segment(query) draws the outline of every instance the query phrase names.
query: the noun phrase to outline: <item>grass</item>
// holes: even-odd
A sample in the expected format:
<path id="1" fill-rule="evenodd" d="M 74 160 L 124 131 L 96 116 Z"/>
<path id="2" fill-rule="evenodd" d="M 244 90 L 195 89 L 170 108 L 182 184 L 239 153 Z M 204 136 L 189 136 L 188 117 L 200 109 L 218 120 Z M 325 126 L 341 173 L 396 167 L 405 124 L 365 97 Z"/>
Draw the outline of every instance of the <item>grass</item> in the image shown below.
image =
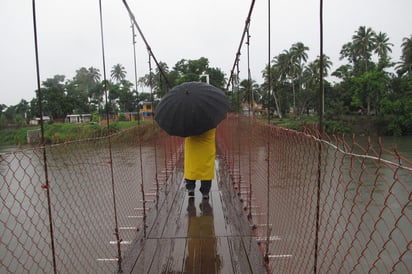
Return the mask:
<path id="1" fill-rule="evenodd" d="M 44 128 L 45 132 L 45 138 L 47 143 L 60 143 L 65 141 L 102 136 L 129 128 L 133 127 L 137 125 L 137 121 L 117 121 L 110 123 L 110 129 L 108 130 L 106 125 L 91 124 L 78 124 L 60 123 L 46 124 Z M 327 133 L 342 133 L 353 132 L 363 134 L 370 134 L 374 128 L 369 117 L 350 116 L 344 117 L 340 120 L 323 120 Z M 271 124 L 281 127 L 301 131 L 305 125 L 311 129 L 318 124 L 318 116 L 304 116 L 298 118 L 294 117 L 276 118 L 271 118 Z M 30 130 L 40 129 L 40 126 L 34 126 L 15 129 L 6 129 L 0 130 L 0 145 L 15 145 L 20 146 L 27 144 L 27 131 Z M 141 125 L 150 124 L 153 121 L 141 121 Z M 262 118 L 264 121 L 266 118 Z"/>
<path id="2" fill-rule="evenodd" d="M 44 131 L 45 141 L 48 143 L 59 143 L 67 141 L 100 136 L 105 136 L 108 132 L 112 133 L 132 127 L 137 125 L 137 121 L 127 121 L 123 122 L 118 121 L 110 123 L 110 129 L 108 130 L 106 125 L 98 125 L 97 123 L 83 124 L 55 123 L 44 125 Z M 16 129 L 4 129 L 0 130 L 0 145 L 15 145 L 19 146 L 27 144 L 27 131 L 32 130 L 40 130 L 40 126 L 32 126 Z M 141 124 L 152 123 L 147 121 L 142 121 Z"/>
<path id="3" fill-rule="evenodd" d="M 271 120 L 271 124 L 281 127 L 287 128 L 299 131 L 303 131 L 302 130 L 305 124 L 306 125 L 310 127 L 318 123 L 318 117 L 314 116 L 304 116 L 306 117 L 296 118 L 288 117 L 280 119 L 278 118 L 274 118 Z"/>

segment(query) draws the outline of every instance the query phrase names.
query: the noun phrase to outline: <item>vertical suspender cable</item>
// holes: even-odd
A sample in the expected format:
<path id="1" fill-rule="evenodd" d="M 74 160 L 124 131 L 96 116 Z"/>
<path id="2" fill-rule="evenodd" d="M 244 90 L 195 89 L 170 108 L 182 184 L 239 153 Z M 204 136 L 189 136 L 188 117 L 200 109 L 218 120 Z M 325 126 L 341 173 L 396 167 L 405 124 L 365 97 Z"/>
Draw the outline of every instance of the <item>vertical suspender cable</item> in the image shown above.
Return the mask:
<path id="1" fill-rule="evenodd" d="M 148 60 L 149 66 L 149 82 L 150 92 L 150 96 L 152 103 L 152 107 L 154 107 L 154 103 L 153 86 L 153 76 L 152 69 L 153 71 L 151 60 L 151 55 L 149 51 L 149 62 Z M 158 177 L 157 154 L 157 140 L 155 140 L 154 148 L 155 173 L 156 193 L 158 196 L 160 189 Z M 165 168 L 166 166 L 167 168 L 167 157 L 165 157 Z M 152 119 L 152 125 L 155 126 L 155 121 L 156 120 Z M 166 168 L 166 178 L 168 177 L 168 169 Z M 160 77 L 159 82 L 161 82 L 161 76 Z M 166 155 L 166 150 L 165 153 Z"/>
<path id="2" fill-rule="evenodd" d="M 237 71 L 236 76 L 236 82 L 237 100 L 237 104 L 238 112 L 239 114 L 241 110 L 240 105 L 240 97 L 239 93 L 240 77 L 239 59 L 237 59 L 236 66 Z M 238 186 L 238 193 L 240 196 L 241 188 L 241 152 L 240 154 L 241 148 L 241 144 L 239 139 L 238 141 Z M 240 115 L 237 115 L 237 127 L 239 130 Z"/>
<path id="3" fill-rule="evenodd" d="M 54 239 L 53 222 L 51 207 L 51 199 L 49 183 L 48 172 L 47 157 L 45 144 L 44 131 L 43 109 L 42 98 L 42 94 L 40 82 L 39 56 L 38 48 L 37 31 L 36 9 L 35 4 L 35 0 L 33 0 L 32 3 L 33 20 L 34 32 L 34 41 L 35 51 L 37 80 L 38 98 L 39 110 L 40 114 L 41 136 L 41 142 L 43 153 L 43 160 L 45 176 L 45 182 L 42 186 L 46 191 L 48 207 L 49 223 L 50 235 L 52 256 L 53 270 L 55 274 L 57 273 L 57 269 L 55 249 Z"/>
<path id="4" fill-rule="evenodd" d="M 272 87 L 271 78 L 271 9 L 270 0 L 268 0 L 268 54 L 267 58 L 268 66 L 267 64 L 268 73 L 267 77 L 268 81 L 268 119 L 267 142 L 267 192 L 267 198 L 266 196 L 267 201 L 266 210 L 267 208 L 266 217 L 266 222 L 267 220 L 266 226 L 267 230 L 266 231 L 266 245 L 265 256 L 264 258 L 266 263 L 267 269 L 270 269 L 269 260 L 269 249 L 270 237 L 271 231 L 269 225 L 270 224 L 269 220 L 270 216 L 269 214 L 270 210 L 269 211 L 270 205 L 270 157 L 271 153 L 270 146 L 270 124 L 271 120 L 270 118 L 271 96 Z"/>
<path id="5" fill-rule="evenodd" d="M 318 130 L 319 134 L 318 153 L 317 187 L 317 191 L 316 200 L 317 198 L 316 207 L 316 223 L 314 255 L 314 261 L 313 272 L 316 274 L 317 272 L 319 241 L 320 216 L 320 205 L 321 183 L 321 172 L 322 150 L 323 126 L 323 114 L 324 96 L 323 69 L 324 65 L 323 63 L 324 59 L 323 48 L 323 0 L 320 0 L 320 75 L 319 105 L 319 126 Z"/>
<path id="6" fill-rule="evenodd" d="M 248 101 L 248 115 L 249 115 L 248 119 L 249 127 L 252 125 L 252 121 L 254 116 L 253 109 L 253 103 L 252 82 L 250 68 L 250 38 L 249 29 L 250 23 L 246 31 L 247 37 L 246 43 L 247 47 L 247 77 L 248 84 L 247 89 Z M 248 174 L 249 188 L 247 200 L 248 213 L 248 217 L 251 221 L 252 217 L 252 171 L 251 164 L 252 166 L 251 155 L 251 136 L 252 135 L 248 134 Z"/>
<path id="7" fill-rule="evenodd" d="M 140 184 L 141 189 L 143 204 L 143 219 L 142 223 L 144 235 L 145 238 L 146 236 L 146 208 L 144 186 L 144 178 L 142 148 L 142 142 L 141 137 L 139 132 L 140 130 L 140 109 L 138 104 L 137 106 L 137 118 L 138 124 L 137 131 L 139 150 L 139 156 L 140 178 L 141 186 Z M 134 67 L 134 75 L 136 94 L 136 98 L 138 101 L 138 96 L 137 83 L 138 85 L 137 77 L 137 73 L 136 50 L 136 40 L 135 27 L 132 19 L 131 18 L 132 38 L 133 45 Z"/>
<path id="8" fill-rule="evenodd" d="M 102 56 L 103 68 L 103 77 L 104 85 L 103 85 L 105 97 L 106 113 L 107 128 L 109 136 L 108 137 L 109 148 L 110 166 L 111 177 L 112 191 L 113 204 L 115 227 L 115 233 L 117 245 L 118 259 L 117 257 L 118 267 L 118 273 L 122 273 L 121 263 L 122 265 L 121 248 L 121 241 L 119 233 L 118 223 L 116 202 L 115 187 L 114 177 L 113 160 L 110 132 L 109 106 L 108 103 L 108 92 L 107 87 L 108 83 L 106 75 L 106 70 L 105 55 L 104 44 L 103 21 L 102 7 L 101 0 L 99 0 L 100 29 L 101 39 Z"/>
<path id="9" fill-rule="evenodd" d="M 133 48 L 134 72 L 134 78 L 136 94 L 137 106 L 137 121 L 139 126 L 140 124 L 140 117 L 138 101 L 138 94 L 139 96 L 138 89 L 137 71 L 136 50 L 136 40 L 135 27 L 132 19 L 131 19 L 132 37 Z"/>
<path id="10" fill-rule="evenodd" d="M 246 41 L 247 47 L 247 73 L 248 79 L 247 77 L 248 83 L 248 89 L 249 107 L 249 115 L 251 114 L 253 118 L 254 114 L 254 108 L 253 104 L 254 100 L 252 85 L 252 81 L 250 67 L 250 40 L 249 25 L 247 29 L 247 43 Z"/>

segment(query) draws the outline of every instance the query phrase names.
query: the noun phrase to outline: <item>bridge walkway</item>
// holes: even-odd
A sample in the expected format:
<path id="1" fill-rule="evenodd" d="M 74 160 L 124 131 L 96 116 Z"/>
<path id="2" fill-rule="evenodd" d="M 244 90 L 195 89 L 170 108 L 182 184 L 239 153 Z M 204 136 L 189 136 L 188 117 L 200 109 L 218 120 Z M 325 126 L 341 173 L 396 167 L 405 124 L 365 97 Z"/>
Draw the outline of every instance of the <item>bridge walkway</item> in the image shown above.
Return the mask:
<path id="1" fill-rule="evenodd" d="M 227 184 L 222 183 L 217 172 L 215 179 L 212 183 L 211 194 L 209 200 L 202 199 L 198 182 L 194 199 L 188 197 L 181 174 L 175 177 L 175 182 L 168 185 L 169 189 L 163 192 L 156 205 L 152 207 L 148 220 L 148 227 L 141 231 L 142 235 L 134 242 L 122 264 L 124 273 L 239 273 L 266 273 L 263 258 L 249 224 L 242 210 L 242 206 L 231 190 L 227 188 Z"/>

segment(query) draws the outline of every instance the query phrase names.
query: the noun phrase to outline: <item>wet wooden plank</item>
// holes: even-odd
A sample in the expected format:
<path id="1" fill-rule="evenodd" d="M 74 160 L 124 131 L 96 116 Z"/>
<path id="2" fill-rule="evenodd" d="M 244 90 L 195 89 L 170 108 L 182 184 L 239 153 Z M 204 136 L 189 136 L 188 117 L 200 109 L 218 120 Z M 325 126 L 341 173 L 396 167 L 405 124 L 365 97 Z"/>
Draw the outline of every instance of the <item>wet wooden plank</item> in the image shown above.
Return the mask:
<path id="1" fill-rule="evenodd" d="M 134 256 L 126 256 L 124 273 L 266 273 L 262 257 L 237 195 L 229 186 L 213 181 L 209 200 L 203 200 L 199 191 L 199 185 L 197 185 L 194 199 L 189 199 L 181 177 L 179 183 L 174 182 L 169 192 L 162 197 L 163 201 L 151 211 L 155 216 L 147 219 L 150 220 L 146 239 L 135 242 L 130 251 Z"/>
<path id="2" fill-rule="evenodd" d="M 158 238 L 162 237 L 165 229 L 169 226 L 174 226 L 175 223 L 180 220 L 178 217 L 179 216 L 178 212 L 182 211 L 181 210 L 183 198 L 184 193 L 181 190 L 181 189 L 175 186 L 175 190 L 170 192 L 161 207 L 157 208 L 157 217 L 154 222 L 148 234 L 148 237 L 153 238 Z"/>
<path id="3" fill-rule="evenodd" d="M 179 199 L 180 199 L 179 203 L 175 205 L 173 209 L 170 211 L 172 215 L 167 223 L 161 236 L 162 237 L 173 237 L 182 238 L 187 236 L 187 232 L 189 217 L 189 209 L 188 198 L 187 193 L 184 187 L 182 181 L 179 191 Z"/>
<path id="4" fill-rule="evenodd" d="M 122 267 L 125 273 L 131 273 L 137 268 L 137 273 L 146 273 L 146 269 L 150 269 L 150 263 L 148 267 L 148 260 L 152 260 L 158 244 L 147 238 L 149 234 L 156 225 L 158 221 L 165 221 L 159 213 L 164 211 L 164 210 L 176 196 L 177 192 L 177 187 L 173 180 L 181 179 L 182 175 L 175 171 L 175 174 L 170 179 L 168 183 L 160 194 L 157 201 L 151 205 L 150 211 L 148 212 L 146 222 L 147 226 L 146 231 L 142 228 L 133 242 L 123 259 Z M 138 264 L 138 268 L 134 267 Z"/>
<path id="5" fill-rule="evenodd" d="M 153 239 L 153 241 L 157 241 L 158 247 L 155 254 L 153 256 L 154 259 L 149 271 L 143 273 L 159 274 L 160 273 L 182 273 L 182 268 L 185 255 L 185 251 L 186 239 Z M 138 272 L 134 272 L 135 274 L 140 273 Z"/>
<path id="6" fill-rule="evenodd" d="M 247 219 L 243 210 L 243 206 L 235 190 L 230 186 L 226 184 L 221 184 L 219 185 L 221 192 L 223 209 L 222 210 L 228 222 L 227 230 L 230 235 L 229 240 L 231 255 L 233 261 L 234 271 L 237 273 L 265 273 L 266 270 L 262 254 L 257 244 L 256 239 L 253 234 L 251 226 Z"/>
<path id="7" fill-rule="evenodd" d="M 233 273 L 239 273 L 246 274 L 253 273 L 249 264 L 247 255 L 244 250 L 242 239 L 242 238 L 238 236 L 238 237 L 227 237 L 230 252 L 229 257 L 231 261 L 233 269 Z M 260 273 L 262 272 L 258 272 L 256 273 Z"/>
<path id="8" fill-rule="evenodd" d="M 134 261 L 126 260 L 124 263 L 124 267 L 123 269 L 124 273 L 146 273 L 150 270 L 153 263 L 154 255 L 157 251 L 159 247 L 158 244 L 159 239 L 147 239 L 141 241 L 138 249 L 138 253 L 136 257 L 133 257 Z"/>

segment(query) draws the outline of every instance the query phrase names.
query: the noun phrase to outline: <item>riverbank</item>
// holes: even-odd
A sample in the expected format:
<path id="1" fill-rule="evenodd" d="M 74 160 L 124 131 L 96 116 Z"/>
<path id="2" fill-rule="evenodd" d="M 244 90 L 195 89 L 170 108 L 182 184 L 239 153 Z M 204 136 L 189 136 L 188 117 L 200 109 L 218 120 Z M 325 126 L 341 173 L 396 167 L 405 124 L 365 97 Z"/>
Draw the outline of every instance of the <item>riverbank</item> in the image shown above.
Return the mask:
<path id="1" fill-rule="evenodd" d="M 338 119 L 329 119 L 325 118 L 323 122 L 325 129 L 328 134 L 336 133 L 341 134 L 354 134 L 358 136 L 407 136 L 412 135 L 412 133 L 406 129 L 403 133 L 391 127 L 389 122 L 377 119 L 375 116 L 357 115 L 343 115 Z M 291 117 L 279 119 L 280 118 L 274 118 L 271 120 L 271 124 L 281 127 L 302 131 L 304 127 L 315 128 L 318 124 L 318 116 L 303 116 L 305 117 L 295 118 Z"/>
<path id="2" fill-rule="evenodd" d="M 49 144 L 54 144 L 74 140 L 104 136 L 123 130 L 137 126 L 137 122 L 135 121 L 129 122 L 117 121 L 110 124 L 109 128 L 105 125 L 100 125 L 96 123 L 75 124 L 61 123 L 46 124 L 44 127 L 45 142 Z M 0 145 L 4 146 L 11 145 L 20 147 L 27 144 L 27 132 L 30 131 L 40 130 L 40 126 L 32 126 L 15 129 L 6 129 L 0 130 Z M 141 122 L 142 127 L 150 123 L 148 122 Z"/>
<path id="3" fill-rule="evenodd" d="M 89 124 L 76 124 L 60 123 L 46 124 L 44 128 L 46 143 L 52 144 L 59 143 L 71 140 L 75 140 L 100 136 L 105 136 L 109 133 L 114 133 L 137 125 L 137 121 L 117 121 L 110 124 L 110 129 L 108 130 L 107 126 L 93 123 Z M 397 134 L 384 134 L 390 131 L 381 122 L 377 122 L 374 116 L 364 116 L 348 115 L 339 120 L 329 120 L 325 119 L 324 123 L 327 133 L 353 133 L 359 136 L 392 136 Z M 27 144 L 27 131 L 32 130 L 39 130 L 40 126 L 33 126 L 16 129 L 6 129 L 0 130 L 0 145 L 5 146 L 5 145 L 22 146 Z M 318 125 L 318 116 L 306 116 L 299 118 L 292 118 L 290 117 L 281 119 L 277 118 L 272 118 L 270 123 L 279 127 L 283 127 L 299 131 L 302 131 L 304 127 L 314 128 Z M 153 123 L 150 121 L 142 121 L 140 125 L 147 125 Z"/>

